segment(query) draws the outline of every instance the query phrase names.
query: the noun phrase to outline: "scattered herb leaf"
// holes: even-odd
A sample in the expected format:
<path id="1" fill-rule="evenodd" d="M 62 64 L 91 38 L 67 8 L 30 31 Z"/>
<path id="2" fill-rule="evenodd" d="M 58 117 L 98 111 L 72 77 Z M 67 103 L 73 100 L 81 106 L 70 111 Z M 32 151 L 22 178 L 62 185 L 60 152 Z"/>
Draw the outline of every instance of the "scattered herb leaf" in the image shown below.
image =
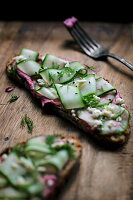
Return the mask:
<path id="1" fill-rule="evenodd" d="M 25 127 L 25 121 L 23 117 L 20 124 L 22 128 Z"/>
<path id="2" fill-rule="evenodd" d="M 30 119 L 27 115 L 26 113 L 25 115 L 22 119 L 20 125 L 22 128 L 26 126 L 24 125 L 27 125 L 28 131 L 28 133 L 32 133 L 34 127 L 32 119 Z"/>
<path id="3" fill-rule="evenodd" d="M 27 125 L 29 134 L 30 133 L 32 133 L 33 129 L 34 125 L 33 127 L 33 122 L 27 115 L 26 113 L 25 118 L 25 122 Z"/>
<path id="4" fill-rule="evenodd" d="M 12 97 L 7 101 L 10 103 L 14 102 L 15 101 L 20 97 L 16 95 L 12 95 Z"/>

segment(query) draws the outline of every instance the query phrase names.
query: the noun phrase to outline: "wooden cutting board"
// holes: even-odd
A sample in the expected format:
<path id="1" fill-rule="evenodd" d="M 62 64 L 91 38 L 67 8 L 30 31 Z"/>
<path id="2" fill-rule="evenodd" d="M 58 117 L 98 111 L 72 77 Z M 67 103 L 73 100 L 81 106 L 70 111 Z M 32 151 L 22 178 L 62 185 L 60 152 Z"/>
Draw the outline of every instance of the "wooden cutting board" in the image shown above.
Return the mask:
<path id="1" fill-rule="evenodd" d="M 45 110 L 40 107 L 26 90 L 17 86 L 6 76 L 5 67 L 8 58 L 17 53 L 24 47 L 38 51 L 43 55 L 49 53 L 54 55 L 68 58 L 74 61 L 76 60 L 94 67 L 97 73 L 109 80 L 111 84 L 119 90 L 127 105 L 132 117 L 133 111 L 133 72 L 122 64 L 110 58 L 106 61 L 96 61 L 82 53 L 69 34 L 61 22 L 0 22 L 0 78 L 1 82 L 0 89 L 0 104 L 6 104 L 4 105 L 0 105 L 0 147 L 1 153 L 6 147 L 14 145 L 36 135 L 44 134 L 65 133 L 75 136 L 80 139 L 83 146 L 83 151 L 79 168 L 74 170 L 73 176 L 71 178 L 60 193 L 58 198 L 61 200 L 115 200 L 126 200 L 133 199 L 133 136 L 131 134 L 127 144 L 120 149 L 112 152 L 98 146 L 84 133 L 69 122 L 53 114 L 46 113 Z M 133 24 L 86 23 L 81 22 L 83 26 L 93 38 L 106 47 L 109 48 L 112 53 L 115 53 L 133 63 Z M 20 124 L 21 120 L 26 113 L 34 121 L 34 129 L 32 135 L 28 133 L 26 128 L 20 128 Z M 20 96 L 16 102 L 9 104 L 7 102 L 13 94 Z M 15 90 L 10 93 L 6 93 L 4 89 L 8 86 L 15 86 Z M 131 130 L 133 133 L 133 121 L 131 117 L 130 123 L 131 125 Z"/>

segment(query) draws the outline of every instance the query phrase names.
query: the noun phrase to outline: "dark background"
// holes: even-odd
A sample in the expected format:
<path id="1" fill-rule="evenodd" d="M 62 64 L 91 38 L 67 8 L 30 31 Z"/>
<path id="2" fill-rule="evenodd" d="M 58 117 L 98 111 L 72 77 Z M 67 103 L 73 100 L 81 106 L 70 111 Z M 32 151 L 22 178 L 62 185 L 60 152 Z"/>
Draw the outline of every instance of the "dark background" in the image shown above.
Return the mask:
<path id="1" fill-rule="evenodd" d="M 38 1 L 36 0 L 32 1 L 26 0 L 28 1 L 8 1 L 2 0 L 0 6 L 1 10 L 0 11 L 0 20 L 6 20 L 13 21 L 11 20 L 36 21 L 62 21 L 69 17 L 73 16 L 77 17 L 80 21 L 95 21 L 112 22 L 114 23 L 119 22 L 124 23 L 133 22 L 133 10 L 132 1 L 125 0 L 120 2 L 116 0 L 117 1 L 101 1 L 93 1 L 95 0 L 89 1 L 80 0 L 76 1 L 49 1 L 51 0 Z"/>

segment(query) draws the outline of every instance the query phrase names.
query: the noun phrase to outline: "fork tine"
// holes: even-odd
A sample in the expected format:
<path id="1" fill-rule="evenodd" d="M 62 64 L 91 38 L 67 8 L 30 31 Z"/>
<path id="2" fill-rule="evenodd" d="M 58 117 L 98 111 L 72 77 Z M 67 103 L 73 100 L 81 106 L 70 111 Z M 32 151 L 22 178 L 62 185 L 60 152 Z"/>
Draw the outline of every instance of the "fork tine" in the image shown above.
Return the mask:
<path id="1" fill-rule="evenodd" d="M 94 45 L 90 40 L 89 41 L 87 37 L 86 39 L 86 36 L 79 31 L 76 27 L 75 25 L 73 28 L 73 30 L 74 30 L 76 34 L 78 34 L 80 38 L 81 38 L 85 45 L 89 46 L 89 48 L 94 49 L 98 47 L 94 46 Z"/>
<path id="2" fill-rule="evenodd" d="M 81 26 L 77 21 L 75 24 L 75 29 L 76 27 L 77 31 L 79 31 L 83 38 L 84 37 L 85 38 L 87 42 L 91 42 L 91 45 L 98 47 L 100 47 L 100 45 L 87 34 L 87 33 Z"/>
<path id="3" fill-rule="evenodd" d="M 73 32 L 83 45 L 89 50 L 90 50 L 90 51 L 94 49 L 91 44 L 86 42 L 82 36 L 81 34 L 80 36 L 80 34 L 74 27 L 72 31 Z"/>
<path id="4" fill-rule="evenodd" d="M 76 33 L 74 29 L 73 28 L 70 32 L 72 36 L 78 44 L 83 51 L 88 55 L 91 56 L 91 53 L 89 47 L 88 49 L 86 45 L 85 42 L 84 44 L 82 40 L 77 33 L 77 31 Z"/>

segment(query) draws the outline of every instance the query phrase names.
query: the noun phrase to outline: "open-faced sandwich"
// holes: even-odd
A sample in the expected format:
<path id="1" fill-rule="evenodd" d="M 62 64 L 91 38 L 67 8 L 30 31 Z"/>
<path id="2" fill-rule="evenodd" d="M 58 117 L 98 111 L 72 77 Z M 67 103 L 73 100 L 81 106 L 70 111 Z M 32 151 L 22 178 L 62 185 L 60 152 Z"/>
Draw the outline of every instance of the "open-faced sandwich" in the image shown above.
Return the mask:
<path id="1" fill-rule="evenodd" d="M 111 85 L 108 81 L 101 77 L 99 77 L 85 65 L 83 65 L 76 61 L 73 62 L 68 60 L 57 57 L 53 55 L 47 54 L 44 56 L 40 56 L 38 52 L 26 49 L 22 49 L 19 55 L 14 56 L 7 64 L 6 70 L 9 76 L 26 86 L 30 91 L 34 97 L 41 101 L 42 107 L 49 104 L 53 109 L 64 117 L 73 122 L 77 126 L 83 130 L 89 135 L 93 136 L 102 142 L 106 144 L 112 144 L 116 145 L 122 144 L 125 142 L 130 131 L 129 122 L 129 118 L 130 116 L 124 102 L 116 88 Z"/>
<path id="2" fill-rule="evenodd" d="M 0 157 L 0 199 L 23 199 L 27 200 L 34 199 L 38 200 L 45 199 L 54 199 L 55 196 L 58 190 L 62 188 L 62 184 L 69 176 L 70 172 L 74 166 L 78 163 L 81 153 L 82 148 L 80 142 L 72 136 L 62 135 L 63 136 L 57 135 L 49 135 L 47 136 L 39 136 L 32 138 L 26 142 L 22 144 L 17 145 L 11 149 L 7 149 Z"/>

